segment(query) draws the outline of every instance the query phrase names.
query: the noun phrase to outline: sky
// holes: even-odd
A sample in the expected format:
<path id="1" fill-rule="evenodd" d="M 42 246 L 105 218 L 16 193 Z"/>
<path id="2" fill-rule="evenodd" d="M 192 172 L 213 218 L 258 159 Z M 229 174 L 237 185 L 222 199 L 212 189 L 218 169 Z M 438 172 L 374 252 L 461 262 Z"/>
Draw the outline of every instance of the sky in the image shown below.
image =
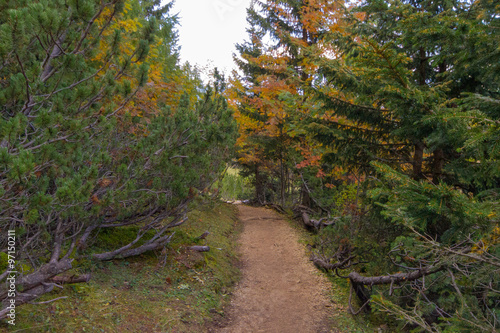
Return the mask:
<path id="1" fill-rule="evenodd" d="M 179 44 L 181 47 L 180 55 L 182 64 L 186 61 L 193 65 L 197 64 L 202 67 L 208 65 L 209 68 L 217 67 L 228 74 L 237 67 L 233 61 L 232 54 L 237 52 L 234 46 L 235 43 L 241 43 L 247 38 L 246 29 L 247 25 L 246 20 L 246 8 L 249 7 L 251 0 L 176 0 L 172 13 L 179 13 L 180 22 L 179 33 Z"/>

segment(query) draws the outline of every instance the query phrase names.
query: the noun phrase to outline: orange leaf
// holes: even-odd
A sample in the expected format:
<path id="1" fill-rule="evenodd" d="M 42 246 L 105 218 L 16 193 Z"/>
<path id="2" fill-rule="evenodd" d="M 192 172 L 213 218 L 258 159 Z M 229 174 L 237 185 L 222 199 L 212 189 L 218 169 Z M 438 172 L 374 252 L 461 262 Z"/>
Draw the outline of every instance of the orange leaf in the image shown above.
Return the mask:
<path id="1" fill-rule="evenodd" d="M 106 187 L 107 187 L 113 183 L 112 180 L 105 178 L 104 178 L 99 181 L 99 186 L 103 188 Z"/>
<path id="2" fill-rule="evenodd" d="M 94 194 L 91 198 L 92 202 L 95 204 L 100 204 L 100 201 L 96 194 Z"/>

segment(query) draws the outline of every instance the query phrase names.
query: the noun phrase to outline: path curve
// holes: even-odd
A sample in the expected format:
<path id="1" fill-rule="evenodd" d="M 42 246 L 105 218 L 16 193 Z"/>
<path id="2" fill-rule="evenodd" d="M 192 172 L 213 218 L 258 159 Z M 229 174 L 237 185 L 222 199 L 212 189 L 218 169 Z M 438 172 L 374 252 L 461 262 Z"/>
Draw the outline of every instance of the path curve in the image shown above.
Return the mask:
<path id="1" fill-rule="evenodd" d="M 240 205 L 239 209 L 240 219 L 245 225 L 240 239 L 242 256 L 242 278 L 234 293 L 228 315 L 229 319 L 224 328 L 219 328 L 216 332 L 229 333 L 263 332 L 270 333 L 288 333 L 331 332 L 328 328 L 328 311 L 332 305 L 328 296 L 329 290 L 329 281 L 319 273 L 306 256 L 304 246 L 299 243 L 299 237 L 296 231 L 274 211 L 263 208 L 256 208 Z"/>

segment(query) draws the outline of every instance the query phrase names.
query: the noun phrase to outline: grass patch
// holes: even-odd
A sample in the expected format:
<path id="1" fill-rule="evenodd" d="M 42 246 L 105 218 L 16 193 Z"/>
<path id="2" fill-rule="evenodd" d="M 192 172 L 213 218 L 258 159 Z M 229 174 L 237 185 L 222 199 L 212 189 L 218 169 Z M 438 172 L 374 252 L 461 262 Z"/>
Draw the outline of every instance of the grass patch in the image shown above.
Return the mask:
<path id="1" fill-rule="evenodd" d="M 0 325 L 0 331 L 7 332 L 134 332 L 201 332 L 208 322 L 220 320 L 224 315 L 224 308 L 229 302 L 231 289 L 241 276 L 237 267 L 238 258 L 236 237 L 240 230 L 240 225 L 237 221 L 237 207 L 225 204 L 209 204 L 189 214 L 188 222 L 175 229 L 176 233 L 172 242 L 164 251 L 152 252 L 140 256 L 104 262 L 79 261 L 75 271 L 92 273 L 92 280 L 86 284 L 67 285 L 62 289 L 43 296 L 36 301 L 46 301 L 63 296 L 68 297 L 48 304 L 36 305 L 25 305 L 17 309 L 15 328 L 2 321 Z M 122 234 L 99 234 L 100 242 L 114 242 L 119 243 L 131 235 L 133 230 L 124 229 Z M 211 246 L 211 252 L 201 253 L 189 251 L 187 247 L 194 244 Z M 196 240 L 206 230 L 211 234 L 204 240 Z"/>

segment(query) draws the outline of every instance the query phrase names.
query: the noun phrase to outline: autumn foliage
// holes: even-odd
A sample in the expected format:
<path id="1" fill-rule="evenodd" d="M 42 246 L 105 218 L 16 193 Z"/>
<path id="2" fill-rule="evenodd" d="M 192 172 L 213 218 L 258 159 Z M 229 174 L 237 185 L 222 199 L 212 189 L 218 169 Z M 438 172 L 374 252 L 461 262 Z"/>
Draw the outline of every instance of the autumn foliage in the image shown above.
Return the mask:
<path id="1" fill-rule="evenodd" d="M 239 162 L 254 180 L 257 201 L 264 203 L 274 202 L 295 210 L 307 226 L 319 228 L 317 250 L 313 257 L 315 264 L 350 280 L 353 294 L 357 295 L 362 307 L 356 311 L 351 303 L 352 313 L 375 309 L 392 315 L 404 327 L 427 332 L 494 331 L 499 327 L 498 315 L 500 307 L 498 301 L 500 250 L 498 239 L 499 131 L 498 5 L 491 1 L 458 1 L 444 2 L 422 1 L 366 1 L 360 2 L 288 1 L 258 1 L 248 10 L 249 40 L 238 45 L 239 55 L 235 59 L 241 71 L 233 76 L 230 99 L 235 107 L 240 134 L 238 141 Z"/>

